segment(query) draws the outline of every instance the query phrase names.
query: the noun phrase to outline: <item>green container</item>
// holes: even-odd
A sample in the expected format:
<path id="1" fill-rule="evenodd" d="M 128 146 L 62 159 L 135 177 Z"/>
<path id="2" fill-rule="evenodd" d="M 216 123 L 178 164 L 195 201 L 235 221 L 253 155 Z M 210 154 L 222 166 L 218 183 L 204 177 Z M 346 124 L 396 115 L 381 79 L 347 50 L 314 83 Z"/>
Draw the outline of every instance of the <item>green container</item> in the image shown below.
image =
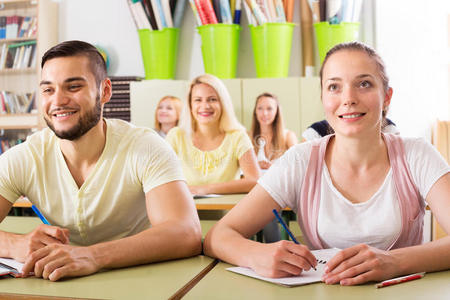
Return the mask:
<path id="1" fill-rule="evenodd" d="M 359 32 L 359 23 L 343 22 L 339 24 L 330 24 L 327 22 L 322 22 L 316 23 L 314 25 L 316 33 L 317 46 L 321 63 L 322 63 L 328 51 L 336 45 L 345 42 L 349 42 L 358 40 Z"/>
<path id="2" fill-rule="evenodd" d="M 179 36 L 179 28 L 165 28 L 161 30 L 156 30 L 142 29 L 138 30 L 145 73 L 145 79 L 173 79 L 175 76 L 175 70 Z"/>
<path id="3" fill-rule="evenodd" d="M 241 28 L 238 24 L 210 24 L 197 27 L 199 33 L 201 37 L 202 43 L 201 47 L 205 72 L 216 76 L 221 79 L 234 78 L 236 77 L 236 71 L 239 42 L 239 36 Z"/>
<path id="4" fill-rule="evenodd" d="M 276 77 L 288 77 L 293 31 L 295 24 L 291 23 L 265 23 L 265 24 L 258 26 L 249 25 L 250 29 L 253 49 L 256 72 L 257 78 Z"/>

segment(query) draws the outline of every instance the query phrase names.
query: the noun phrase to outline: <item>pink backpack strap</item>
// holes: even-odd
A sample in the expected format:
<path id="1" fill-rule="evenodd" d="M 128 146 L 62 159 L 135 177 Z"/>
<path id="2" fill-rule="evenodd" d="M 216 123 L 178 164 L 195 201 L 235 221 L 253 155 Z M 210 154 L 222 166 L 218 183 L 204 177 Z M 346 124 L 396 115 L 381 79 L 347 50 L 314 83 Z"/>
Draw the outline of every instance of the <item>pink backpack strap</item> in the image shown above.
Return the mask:
<path id="1" fill-rule="evenodd" d="M 423 227 L 424 203 L 421 199 L 420 195 L 414 183 L 406 161 L 406 157 L 403 142 L 399 136 L 391 134 L 383 134 L 387 147 L 391 168 L 400 208 L 402 220 L 402 230 L 400 235 L 396 241 L 391 245 L 390 249 L 393 249 L 421 244 L 423 239 Z"/>
<path id="2" fill-rule="evenodd" d="M 402 231 L 398 238 L 388 249 L 392 249 L 421 244 L 423 237 L 423 225 L 424 205 L 421 199 L 408 168 L 403 143 L 400 137 L 392 134 L 383 134 L 386 143 L 395 186 L 401 212 L 402 222 Z M 318 236 L 317 223 L 320 203 L 321 181 L 325 154 L 327 145 L 332 135 L 328 136 L 313 142 L 310 157 L 301 189 L 301 194 L 297 210 L 298 222 L 303 233 L 304 238 L 310 249 L 321 249 L 326 248 Z"/>
<path id="3" fill-rule="evenodd" d="M 311 153 L 301 189 L 300 202 L 297 209 L 298 222 L 302 231 L 304 238 L 310 249 L 323 249 L 325 248 L 318 235 L 317 227 L 317 223 L 320 201 L 321 180 L 325 154 L 327 145 L 332 134 L 312 142 Z"/>

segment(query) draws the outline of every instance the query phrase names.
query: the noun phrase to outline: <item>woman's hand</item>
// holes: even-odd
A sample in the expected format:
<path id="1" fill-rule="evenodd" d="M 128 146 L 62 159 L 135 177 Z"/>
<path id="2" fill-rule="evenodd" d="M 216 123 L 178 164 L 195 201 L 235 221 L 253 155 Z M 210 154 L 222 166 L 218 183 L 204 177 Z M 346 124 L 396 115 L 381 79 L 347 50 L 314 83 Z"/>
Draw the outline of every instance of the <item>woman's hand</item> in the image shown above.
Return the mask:
<path id="1" fill-rule="evenodd" d="M 327 284 L 332 284 L 339 283 L 342 285 L 356 285 L 371 281 L 380 281 L 398 276 L 401 273 L 395 259 L 390 252 L 377 249 L 364 244 L 359 244 L 341 251 L 332 258 L 326 265 L 324 274 L 322 280 Z"/>
<path id="2" fill-rule="evenodd" d="M 253 254 L 249 267 L 255 271 L 258 274 L 262 276 L 275 278 L 300 275 L 303 270 L 309 270 L 312 266 L 316 267 L 317 263 L 316 259 L 306 246 L 296 244 L 293 242 L 284 240 L 275 243 L 261 244 L 258 252 Z"/>
<path id="3" fill-rule="evenodd" d="M 267 161 L 259 161 L 258 163 L 260 168 L 263 169 L 269 169 L 271 165 L 271 163 Z"/>
<path id="4" fill-rule="evenodd" d="M 204 195 L 209 194 L 207 187 L 208 186 L 189 186 L 189 189 L 192 195 Z"/>

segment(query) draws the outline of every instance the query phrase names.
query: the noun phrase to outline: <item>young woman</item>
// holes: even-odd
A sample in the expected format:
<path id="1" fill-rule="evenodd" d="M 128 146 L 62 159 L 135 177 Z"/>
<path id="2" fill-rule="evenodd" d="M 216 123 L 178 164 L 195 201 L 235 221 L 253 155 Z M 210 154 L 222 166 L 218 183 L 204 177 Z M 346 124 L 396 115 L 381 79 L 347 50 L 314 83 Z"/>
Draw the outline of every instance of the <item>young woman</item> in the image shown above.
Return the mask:
<path id="1" fill-rule="evenodd" d="M 285 129 L 280 105 L 276 95 L 269 93 L 263 93 L 256 98 L 255 106 L 253 112 L 253 117 L 251 130 L 249 134 L 253 144 L 259 165 L 263 173 L 271 166 L 273 162 L 277 159 L 289 148 L 299 142 L 294 132 L 287 129 Z M 262 231 L 265 242 L 268 243 L 279 241 L 281 238 L 277 220 L 275 218 L 265 226 Z"/>
<path id="2" fill-rule="evenodd" d="M 180 126 L 171 130 L 166 139 L 171 144 L 181 161 L 183 171 L 193 195 L 203 195 L 213 193 L 225 194 L 230 193 L 242 193 L 250 191 L 254 186 L 259 176 L 259 170 L 250 140 L 246 133 L 244 127 L 236 120 L 230 96 L 225 86 L 221 80 L 212 75 L 206 74 L 193 79 L 189 89 L 188 101 L 180 122 Z M 245 176 L 240 179 L 240 168 Z"/>
<path id="3" fill-rule="evenodd" d="M 182 103 L 180 99 L 176 97 L 172 96 L 165 96 L 159 100 L 157 108 L 155 111 L 155 123 L 154 128 L 157 133 L 164 138 L 167 134 L 169 130 L 178 125 L 180 115 L 182 108 Z"/>
<path id="4" fill-rule="evenodd" d="M 450 269 L 450 236 L 422 245 L 424 207 L 426 202 L 445 231 L 450 234 L 450 169 L 448 164 L 430 144 L 421 139 L 381 133 L 381 124 L 390 103 L 393 91 L 390 87 L 383 62 L 372 48 L 357 42 L 337 45 L 329 51 L 323 63 L 320 74 L 322 90 L 321 95 L 326 118 L 336 133 L 315 141 L 298 144 L 287 151 L 265 174 L 251 192 L 220 221 L 211 230 L 204 241 L 205 253 L 233 264 L 249 267 L 261 275 L 271 277 L 281 277 L 298 274 L 317 265 L 315 258 L 309 250 L 334 247 L 342 249 L 326 265 L 323 281 L 328 284 L 354 285 L 370 281 L 379 281 L 401 275 L 425 271 L 429 272 Z M 298 220 L 308 247 L 285 241 L 269 244 L 261 244 L 247 239 L 273 218 L 272 209 L 279 210 L 288 206 L 297 212 Z"/>
<path id="5" fill-rule="evenodd" d="M 260 168 L 264 170 L 268 169 L 274 160 L 278 158 L 289 148 L 299 142 L 294 132 L 287 129 L 285 129 L 281 112 L 281 108 L 278 100 L 276 96 L 270 93 L 263 93 L 257 97 L 253 113 L 252 127 L 251 130 L 250 135 L 253 145 L 258 156 L 257 157 Z"/>

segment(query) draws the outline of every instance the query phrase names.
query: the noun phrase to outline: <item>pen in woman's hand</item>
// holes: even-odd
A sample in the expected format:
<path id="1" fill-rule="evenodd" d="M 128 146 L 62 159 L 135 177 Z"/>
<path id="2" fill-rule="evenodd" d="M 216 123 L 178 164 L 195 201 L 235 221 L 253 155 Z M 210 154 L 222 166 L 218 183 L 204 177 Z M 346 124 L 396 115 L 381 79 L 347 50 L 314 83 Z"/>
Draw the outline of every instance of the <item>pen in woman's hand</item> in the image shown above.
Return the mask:
<path id="1" fill-rule="evenodd" d="M 273 212 L 278 221 L 282 226 L 291 238 L 294 243 L 296 244 L 300 244 L 298 241 L 289 229 L 288 227 L 278 213 L 276 209 L 273 209 Z M 311 268 L 312 268 L 316 271 L 318 270 L 311 264 L 310 263 Z"/>

